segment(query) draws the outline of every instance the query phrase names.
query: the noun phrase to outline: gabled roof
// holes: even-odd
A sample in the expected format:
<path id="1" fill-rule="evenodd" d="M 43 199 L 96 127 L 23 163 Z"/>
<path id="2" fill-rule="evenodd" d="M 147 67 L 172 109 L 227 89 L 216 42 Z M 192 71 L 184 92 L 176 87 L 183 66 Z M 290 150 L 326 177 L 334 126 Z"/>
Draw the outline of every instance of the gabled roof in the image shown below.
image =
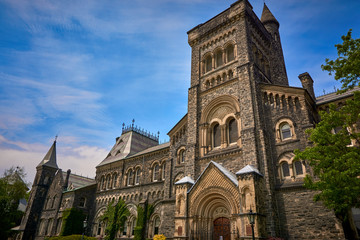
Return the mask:
<path id="1" fill-rule="evenodd" d="M 38 165 L 37 167 L 44 166 L 50 167 L 58 169 L 56 158 L 56 139 L 53 144 L 43 159 Z"/>
<path id="2" fill-rule="evenodd" d="M 175 185 L 183 184 L 187 183 L 194 184 L 195 182 L 191 177 L 187 176 L 183 178 L 176 182 Z"/>
<path id="3" fill-rule="evenodd" d="M 251 173 L 256 173 L 261 176 L 263 176 L 262 172 L 261 174 L 260 171 L 258 169 L 251 165 L 248 165 L 246 166 L 237 172 L 236 175 L 239 175 Z"/>
<path id="4" fill-rule="evenodd" d="M 96 182 L 94 179 L 78 175 L 70 173 L 68 182 L 68 186 L 66 190 L 66 191 L 70 191 L 85 187 L 91 185 L 96 184 Z M 67 174 L 66 172 L 61 172 L 63 173 L 62 175 L 64 180 L 64 182 Z"/>
<path id="5" fill-rule="evenodd" d="M 265 24 L 269 22 L 272 22 L 277 24 L 278 26 L 279 24 L 279 23 L 272 13 L 271 12 L 265 3 L 264 2 L 263 13 L 262 11 L 261 21 L 264 25 Z"/>
<path id="6" fill-rule="evenodd" d="M 201 179 L 205 172 L 212 166 L 216 167 L 220 172 L 224 174 L 224 176 L 228 178 L 231 182 L 235 184 L 235 186 L 238 186 L 238 183 L 236 175 L 232 173 L 225 168 L 220 164 L 213 161 L 210 161 L 209 163 L 203 171 L 195 182 L 193 186 L 189 189 L 189 193 L 192 190 Z"/>

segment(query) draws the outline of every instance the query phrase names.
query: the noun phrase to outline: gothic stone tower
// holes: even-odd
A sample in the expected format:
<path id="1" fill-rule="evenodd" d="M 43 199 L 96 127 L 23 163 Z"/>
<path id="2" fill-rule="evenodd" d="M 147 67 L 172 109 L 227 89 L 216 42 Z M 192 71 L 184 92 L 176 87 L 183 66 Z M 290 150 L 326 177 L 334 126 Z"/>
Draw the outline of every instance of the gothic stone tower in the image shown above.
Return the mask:
<path id="1" fill-rule="evenodd" d="M 34 181 L 32 187 L 27 207 L 20 226 L 20 230 L 22 231 L 21 238 L 25 240 L 30 240 L 35 238 L 36 231 L 39 220 L 43 207 L 47 193 L 55 175 L 59 168 L 58 169 L 56 158 L 56 140 L 53 144 L 43 159 L 36 168 L 36 173 Z"/>

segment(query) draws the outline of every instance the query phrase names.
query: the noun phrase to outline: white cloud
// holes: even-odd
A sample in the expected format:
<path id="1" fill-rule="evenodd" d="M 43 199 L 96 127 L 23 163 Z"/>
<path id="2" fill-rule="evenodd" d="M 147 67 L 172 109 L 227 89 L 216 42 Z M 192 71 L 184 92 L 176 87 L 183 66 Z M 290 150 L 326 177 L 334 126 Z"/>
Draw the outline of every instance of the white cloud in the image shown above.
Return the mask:
<path id="1" fill-rule="evenodd" d="M 90 177 L 95 177 L 95 166 L 101 162 L 106 156 L 108 152 L 108 149 L 77 144 L 75 139 L 71 136 L 61 137 L 61 142 L 57 144 L 57 162 L 59 167 L 64 171 L 71 169 L 73 173 Z M 0 134 L 0 173 L 2 174 L 4 171 L 12 166 L 17 166 L 24 167 L 27 174 L 26 181 L 32 182 L 35 176 L 36 171 L 36 167 L 41 161 L 49 149 L 51 144 L 46 145 L 39 143 L 29 143 L 17 141 L 18 142 L 10 141 Z M 64 145 L 64 143 L 72 143 L 72 146 Z"/>

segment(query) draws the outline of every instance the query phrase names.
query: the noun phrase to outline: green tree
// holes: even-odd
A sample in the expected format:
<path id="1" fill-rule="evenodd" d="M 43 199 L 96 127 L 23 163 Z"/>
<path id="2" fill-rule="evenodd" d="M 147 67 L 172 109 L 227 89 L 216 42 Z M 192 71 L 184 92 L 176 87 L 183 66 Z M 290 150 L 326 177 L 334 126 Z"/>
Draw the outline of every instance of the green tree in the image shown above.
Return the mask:
<path id="1" fill-rule="evenodd" d="M 127 218 L 130 214 L 130 213 L 124 201 L 120 198 L 118 202 L 114 205 L 114 202 L 110 202 L 106 210 L 101 219 L 102 221 L 107 222 L 107 226 L 105 230 L 106 237 L 104 238 L 107 240 L 114 240 L 117 232 L 118 230 L 122 231 Z"/>
<path id="2" fill-rule="evenodd" d="M 326 64 L 321 66 L 323 70 L 328 71 L 330 75 L 334 73 L 335 80 L 339 81 L 343 84 L 342 87 L 342 92 L 343 92 L 356 86 L 359 85 L 360 79 L 360 39 L 352 39 L 352 29 L 350 29 L 346 35 L 342 37 L 343 43 L 334 45 L 337 49 L 338 54 L 338 58 L 334 60 L 325 59 Z"/>
<path id="3" fill-rule="evenodd" d="M 18 210 L 19 202 L 22 199 L 28 199 L 28 184 L 24 180 L 26 175 L 23 168 L 17 167 L 12 167 L 6 170 L 0 180 L 0 239 L 6 239 L 10 236 L 12 228 L 20 224 L 23 213 Z"/>
<path id="4" fill-rule="evenodd" d="M 318 191 L 314 198 L 315 201 L 321 201 L 329 208 L 334 210 L 337 217 L 341 220 L 345 234 L 348 239 L 355 239 L 358 237 L 355 229 L 350 220 L 352 207 L 360 208 L 360 150 L 359 146 L 360 142 L 360 92 L 354 92 L 353 98 L 346 101 L 346 105 L 340 108 L 330 103 L 329 111 L 320 112 L 321 121 L 314 128 L 307 131 L 312 146 L 308 147 L 303 151 L 295 151 L 296 159 L 304 159 L 308 161 L 314 172 L 314 176 L 307 175 L 305 179 L 305 187 Z M 360 78 L 360 39 L 352 39 L 351 34 L 351 29 L 348 34 L 342 37 L 343 43 L 335 45 L 338 51 L 338 58 L 335 60 L 326 59 L 326 65 L 322 65 L 322 69 L 331 73 L 335 72 L 335 79 L 343 83 L 342 90 L 338 93 L 342 93 L 350 89 L 359 84 Z"/>

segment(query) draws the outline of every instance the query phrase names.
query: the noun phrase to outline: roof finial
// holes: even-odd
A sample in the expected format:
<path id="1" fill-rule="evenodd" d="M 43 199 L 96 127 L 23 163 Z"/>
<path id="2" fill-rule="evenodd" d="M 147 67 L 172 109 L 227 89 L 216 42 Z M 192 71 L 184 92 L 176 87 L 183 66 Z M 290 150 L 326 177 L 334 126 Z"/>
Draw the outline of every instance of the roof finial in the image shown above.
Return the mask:
<path id="1" fill-rule="evenodd" d="M 124 130 L 125 126 L 125 125 L 124 121 L 122 125 L 122 130 Z"/>
<path id="2" fill-rule="evenodd" d="M 56 142 L 58 137 L 58 135 L 56 135 L 55 138 L 54 142 Z"/>
<path id="3" fill-rule="evenodd" d="M 135 118 L 134 120 L 133 118 L 132 123 L 132 129 L 134 126 Z"/>

